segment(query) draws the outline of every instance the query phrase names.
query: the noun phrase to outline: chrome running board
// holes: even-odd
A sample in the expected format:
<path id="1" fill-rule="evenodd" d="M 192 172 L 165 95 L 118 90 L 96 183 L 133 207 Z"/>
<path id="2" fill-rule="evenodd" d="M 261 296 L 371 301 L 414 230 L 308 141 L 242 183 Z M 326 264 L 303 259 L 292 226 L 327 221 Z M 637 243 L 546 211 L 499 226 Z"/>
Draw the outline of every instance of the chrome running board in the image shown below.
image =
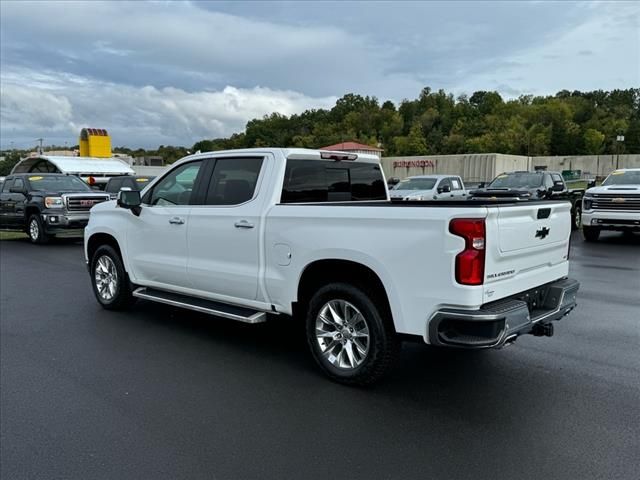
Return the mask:
<path id="1" fill-rule="evenodd" d="M 160 290 L 143 287 L 139 287 L 133 293 L 134 297 L 196 311 L 212 315 L 252 324 L 265 322 L 267 318 L 266 312 L 243 307 L 236 306 L 223 303 Z"/>

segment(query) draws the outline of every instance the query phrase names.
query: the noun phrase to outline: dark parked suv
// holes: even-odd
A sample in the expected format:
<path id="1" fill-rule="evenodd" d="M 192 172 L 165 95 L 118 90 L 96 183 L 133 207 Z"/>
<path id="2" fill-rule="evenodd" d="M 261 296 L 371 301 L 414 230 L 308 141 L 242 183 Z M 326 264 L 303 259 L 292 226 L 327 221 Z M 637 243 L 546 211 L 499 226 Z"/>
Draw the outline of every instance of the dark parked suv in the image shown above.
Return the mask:
<path id="1" fill-rule="evenodd" d="M 0 193 L 0 229 L 26 232 L 33 243 L 46 243 L 54 234 L 81 235 L 89 220 L 89 211 L 93 205 L 110 199 L 107 194 L 94 192 L 86 183 L 76 176 L 60 174 L 31 173 L 10 175 L 6 177 Z"/>
<path id="2" fill-rule="evenodd" d="M 482 189 L 474 190 L 469 193 L 468 199 L 511 199 L 516 201 L 541 199 L 566 200 L 571 203 L 571 210 L 572 230 L 577 230 L 581 227 L 582 199 L 586 189 L 569 189 L 560 172 L 546 171 L 514 171 L 500 174 L 488 185 Z"/>
<path id="3" fill-rule="evenodd" d="M 144 189 L 155 176 L 118 176 L 110 178 L 105 188 L 105 192 L 109 193 L 112 199 L 116 199 L 118 193 L 122 188 L 129 189 L 133 191 L 140 191 Z"/>

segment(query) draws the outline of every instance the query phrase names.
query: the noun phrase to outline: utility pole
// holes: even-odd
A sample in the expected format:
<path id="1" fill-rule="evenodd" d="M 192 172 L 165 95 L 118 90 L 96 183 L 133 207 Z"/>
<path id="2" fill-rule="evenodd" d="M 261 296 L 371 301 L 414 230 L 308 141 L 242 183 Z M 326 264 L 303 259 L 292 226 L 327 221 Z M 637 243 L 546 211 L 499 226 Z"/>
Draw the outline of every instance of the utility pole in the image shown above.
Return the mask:
<path id="1" fill-rule="evenodd" d="M 616 169 L 620 168 L 619 167 L 620 143 L 624 142 L 625 138 L 624 135 L 620 134 L 616 137 Z"/>
<path id="2" fill-rule="evenodd" d="M 39 154 L 41 155 L 43 152 L 43 138 L 40 138 L 35 140 L 35 141 L 39 142 Z"/>

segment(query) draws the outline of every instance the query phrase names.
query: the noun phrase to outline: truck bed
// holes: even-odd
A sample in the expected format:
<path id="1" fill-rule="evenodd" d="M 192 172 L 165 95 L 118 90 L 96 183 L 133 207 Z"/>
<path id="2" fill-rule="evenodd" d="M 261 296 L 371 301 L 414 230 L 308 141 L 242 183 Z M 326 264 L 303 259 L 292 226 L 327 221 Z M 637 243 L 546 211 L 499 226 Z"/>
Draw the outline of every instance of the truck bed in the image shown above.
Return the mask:
<path id="1" fill-rule="evenodd" d="M 486 199 L 441 200 L 435 201 L 431 200 L 425 201 L 389 201 L 383 200 L 379 201 L 345 202 L 327 202 L 305 203 L 286 203 L 278 204 L 278 206 L 294 206 L 299 205 L 310 206 L 371 207 L 437 207 L 441 208 L 446 207 L 469 208 L 500 206 L 530 205 L 533 204 L 542 206 L 546 204 L 551 205 L 557 204 L 561 200 L 535 199 L 525 200 L 516 202 L 511 199 L 498 199 L 494 200 Z"/>

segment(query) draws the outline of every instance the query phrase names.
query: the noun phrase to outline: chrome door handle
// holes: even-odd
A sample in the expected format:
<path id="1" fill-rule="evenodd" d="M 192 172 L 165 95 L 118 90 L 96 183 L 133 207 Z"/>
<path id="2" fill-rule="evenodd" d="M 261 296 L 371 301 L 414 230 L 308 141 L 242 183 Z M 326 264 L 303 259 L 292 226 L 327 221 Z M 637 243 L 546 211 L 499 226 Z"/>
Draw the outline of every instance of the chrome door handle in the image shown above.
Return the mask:
<path id="1" fill-rule="evenodd" d="M 240 220 L 242 221 L 235 222 L 234 226 L 237 228 L 241 228 L 248 229 L 254 228 L 254 224 L 249 222 L 246 220 Z"/>
<path id="2" fill-rule="evenodd" d="M 184 219 L 183 219 L 179 217 L 174 217 L 170 219 L 169 222 L 171 224 L 181 225 L 185 223 Z"/>

